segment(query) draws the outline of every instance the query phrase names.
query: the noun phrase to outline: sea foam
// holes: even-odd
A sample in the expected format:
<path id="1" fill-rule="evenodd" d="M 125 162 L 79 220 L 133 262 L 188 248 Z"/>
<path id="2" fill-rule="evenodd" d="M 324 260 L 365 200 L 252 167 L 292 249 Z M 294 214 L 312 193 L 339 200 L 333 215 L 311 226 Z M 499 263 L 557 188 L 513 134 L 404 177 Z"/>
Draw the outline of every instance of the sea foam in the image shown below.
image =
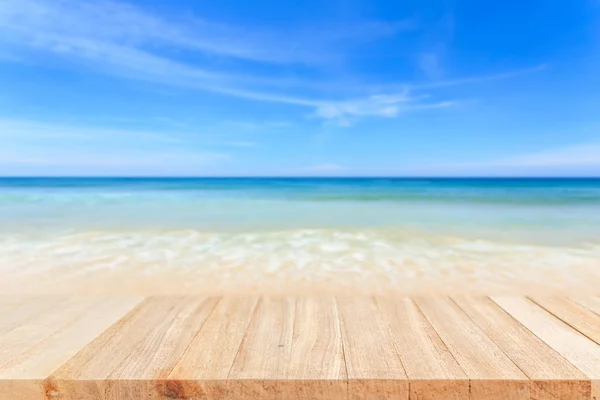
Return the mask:
<path id="1" fill-rule="evenodd" d="M 190 230 L 158 231 L 101 231 L 47 236 L 27 237 L 15 235 L 0 237 L 0 273 L 7 277 L 0 286 L 1 291 L 62 292 L 76 291 L 122 293 L 239 292 L 300 292 L 309 290 L 339 292 L 356 290 L 371 293 L 394 292 L 511 292 L 517 290 L 560 292 L 573 290 L 594 292 L 600 279 L 600 246 L 591 244 L 579 246 L 550 246 L 433 236 L 395 230 L 370 230 L 300 229 L 291 230 L 242 233 L 219 233 Z"/>

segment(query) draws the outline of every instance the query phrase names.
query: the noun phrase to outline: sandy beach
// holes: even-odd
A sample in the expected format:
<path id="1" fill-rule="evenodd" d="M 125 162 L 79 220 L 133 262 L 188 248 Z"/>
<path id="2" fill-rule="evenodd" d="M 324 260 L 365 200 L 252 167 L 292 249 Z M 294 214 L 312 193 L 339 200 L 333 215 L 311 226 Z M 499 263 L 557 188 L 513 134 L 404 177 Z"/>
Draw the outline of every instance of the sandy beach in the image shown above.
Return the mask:
<path id="1" fill-rule="evenodd" d="M 89 233 L 16 244 L 0 243 L 0 264 L 4 266 L 0 289 L 3 293 L 24 294 L 172 295 L 229 294 L 466 294 L 596 294 L 600 283 L 600 248 L 591 245 L 579 247 L 564 247 L 472 241 L 448 238 L 428 241 L 423 237 L 394 241 L 378 233 L 364 233 L 309 231 L 279 232 L 275 234 L 203 235 L 190 231 L 156 233 Z"/>
<path id="2" fill-rule="evenodd" d="M 600 285 L 600 180 L 524 180 L 262 179 L 124 179 L 74 179 L 70 180 L 0 180 L 0 274 L 0 290 L 5 293 L 120 294 L 234 294 L 238 293 L 409 294 L 594 293 Z"/>

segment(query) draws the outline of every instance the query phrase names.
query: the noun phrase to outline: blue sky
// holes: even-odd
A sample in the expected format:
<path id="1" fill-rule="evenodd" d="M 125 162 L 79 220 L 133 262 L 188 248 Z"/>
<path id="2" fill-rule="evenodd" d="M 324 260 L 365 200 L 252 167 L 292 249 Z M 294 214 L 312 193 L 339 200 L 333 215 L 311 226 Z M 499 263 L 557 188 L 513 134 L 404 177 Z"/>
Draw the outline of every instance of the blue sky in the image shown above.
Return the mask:
<path id="1" fill-rule="evenodd" d="M 484 2 L 480 1 L 304 0 L 285 2 L 272 0 L 234 1 L 174 0 L 82 1 L 72 0 L 1 0 L 0 5 L 0 175 L 219 176 L 275 175 L 326 176 L 481 176 L 600 176 L 600 0 L 577 0 Z"/>

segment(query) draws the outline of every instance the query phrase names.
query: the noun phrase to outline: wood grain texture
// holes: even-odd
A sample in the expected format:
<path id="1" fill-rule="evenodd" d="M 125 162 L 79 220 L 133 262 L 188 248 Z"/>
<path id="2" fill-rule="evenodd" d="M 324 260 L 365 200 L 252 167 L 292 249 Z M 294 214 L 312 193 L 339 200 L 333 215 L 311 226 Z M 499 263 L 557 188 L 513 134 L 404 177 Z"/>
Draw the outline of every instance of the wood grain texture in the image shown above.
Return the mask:
<path id="1" fill-rule="evenodd" d="M 290 362 L 296 304 L 296 297 L 277 297 L 265 296 L 260 299 L 231 368 L 228 379 L 236 382 L 236 390 L 240 390 L 233 395 L 243 398 L 277 399 L 285 395 L 286 385 L 281 385 L 286 379 L 287 367 Z"/>
<path id="2" fill-rule="evenodd" d="M 348 399 L 400 399 L 407 400 L 409 396 L 409 388 L 408 379 L 395 345 L 393 333 L 389 324 L 374 298 L 366 297 L 341 297 L 336 299 L 340 317 L 342 342 L 348 377 Z"/>
<path id="3" fill-rule="evenodd" d="M 574 301 L 563 297 L 533 297 L 531 300 L 546 310 L 595 342 L 600 344 L 600 315 L 599 315 Z"/>
<path id="4" fill-rule="evenodd" d="M 31 313 L 36 316 L 23 321 L 19 326 L 12 329 L 0 337 L 0 365 L 5 365 L 31 348 L 38 344 L 57 331 L 63 328 L 78 318 L 98 303 L 98 299 L 92 298 L 72 298 L 67 300 L 50 298 L 46 300 L 47 304 L 39 308 L 45 310 L 43 313 Z"/>
<path id="5" fill-rule="evenodd" d="M 346 376 L 336 304 L 334 297 L 269 297 L 259 300 L 254 297 L 225 297 L 220 303 L 170 375 L 168 384 L 172 394 L 182 398 L 191 397 L 223 399 L 258 398 L 281 398 L 285 396 L 297 399 L 340 399 L 346 397 Z"/>
<path id="6" fill-rule="evenodd" d="M 466 375 L 434 329 L 413 301 L 406 297 L 377 297 L 376 301 L 384 319 L 389 322 L 394 345 L 400 357 L 410 383 L 410 398 L 426 400 L 457 400 L 469 398 L 469 383 Z"/>
<path id="7" fill-rule="evenodd" d="M 150 399 L 161 399 L 167 397 L 171 392 L 171 388 L 166 385 L 165 381 L 215 307 L 218 299 L 213 297 L 204 299 L 200 298 L 182 299 L 164 319 L 160 321 L 150 333 L 141 341 L 137 345 L 129 356 L 123 360 L 119 366 L 111 372 L 107 379 L 118 384 L 110 386 L 116 392 L 113 397 L 123 400 Z"/>
<path id="8" fill-rule="evenodd" d="M 591 384 L 585 375 L 549 346 L 532 333 L 490 299 L 486 297 L 461 296 L 452 298 L 457 304 L 497 346 L 531 379 L 531 398 L 541 400 L 578 400 L 591 399 Z M 558 375 L 561 379 L 557 380 Z"/>
<path id="9" fill-rule="evenodd" d="M 232 366 L 251 320 L 259 298 L 255 296 L 225 296 L 219 302 L 168 377 L 166 384 L 172 398 L 228 399 L 241 391 L 227 380 Z"/>
<path id="10" fill-rule="evenodd" d="M 286 367 L 286 377 L 288 390 L 283 391 L 287 394 L 292 394 L 298 399 L 345 399 L 347 391 L 347 374 L 343 352 L 343 348 L 337 306 L 334 297 L 299 297 L 297 301 L 292 340 L 292 346 L 289 361 Z"/>
<path id="11" fill-rule="evenodd" d="M 591 381 L 592 399 L 600 399 L 600 347 L 594 342 L 528 299 L 520 297 L 495 296 L 491 299 L 518 321 L 586 375 Z"/>
<path id="12" fill-rule="evenodd" d="M 599 399 L 600 345 L 595 342 L 599 316 L 597 298 L 582 299 L 507 297 L 397 297 L 265 296 L 115 298 L 23 297 L 0 296 L 1 325 L 0 340 L 0 400 L 155 400 L 322 399 L 493 400 L 497 399 L 566 400 Z"/>
<path id="13" fill-rule="evenodd" d="M 15 299 L 5 296 L 2 305 L 2 318 L 0 318 L 0 335 L 3 335 L 33 319 L 46 313 L 54 311 L 64 303 L 72 300 L 67 297 L 55 296 L 44 297 L 23 298 L 19 297 Z"/>
<path id="14" fill-rule="evenodd" d="M 7 400 L 44 400 L 53 393 L 51 389 L 46 393 L 48 388 L 44 386 L 44 380 L 53 372 L 89 343 L 121 318 L 141 301 L 141 298 L 132 298 L 121 297 L 101 300 L 73 322 L 56 331 L 42 341 L 28 349 L 22 354 L 0 367 L 0 399 Z"/>
<path id="15" fill-rule="evenodd" d="M 49 377 L 48 384 L 61 398 L 74 400 L 83 398 L 106 399 L 134 399 L 140 391 L 150 396 L 158 396 L 154 390 L 147 390 L 146 383 L 154 384 L 149 377 L 160 377 L 167 374 L 166 369 L 176 361 L 169 352 L 180 351 L 188 343 L 174 344 L 169 337 L 169 328 L 173 323 L 177 324 L 193 315 L 194 310 L 203 315 L 207 314 L 206 308 L 214 307 L 217 299 L 196 299 L 171 297 L 172 298 L 151 298 L 146 300 L 82 350 Z M 172 339 L 182 340 L 187 336 L 177 337 L 181 332 L 171 331 Z M 126 377 L 121 381 L 112 375 Z M 147 376 L 138 380 L 137 376 Z M 137 378 L 128 380 L 132 375 Z M 162 390 L 159 385 L 156 391 Z"/>
<path id="16" fill-rule="evenodd" d="M 574 301 L 579 304 L 598 315 L 600 315 L 600 296 L 591 296 L 589 297 L 579 297 L 573 298 L 573 302 Z"/>
<path id="17" fill-rule="evenodd" d="M 493 341 L 449 298 L 432 298 L 418 297 L 414 299 L 418 306 L 446 345 L 466 374 L 470 382 L 470 388 L 471 398 L 484 399 L 505 399 L 524 400 L 530 398 L 530 384 L 527 377 Z"/>

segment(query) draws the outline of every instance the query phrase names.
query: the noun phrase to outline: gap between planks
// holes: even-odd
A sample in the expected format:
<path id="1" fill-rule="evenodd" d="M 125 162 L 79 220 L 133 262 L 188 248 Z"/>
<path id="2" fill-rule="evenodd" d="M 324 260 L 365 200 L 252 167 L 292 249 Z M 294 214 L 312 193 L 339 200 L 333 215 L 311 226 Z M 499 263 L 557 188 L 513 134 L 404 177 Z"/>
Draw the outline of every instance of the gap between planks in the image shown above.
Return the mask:
<path id="1" fill-rule="evenodd" d="M 476 400 L 515 399 L 592 399 L 600 376 L 600 349 L 598 345 L 600 317 L 597 300 L 509 297 L 367 297 L 225 296 L 221 297 L 159 297 L 123 300 L 113 299 L 94 300 L 87 305 L 65 297 L 53 301 L 62 312 L 48 315 L 49 303 L 37 298 L 22 301 L 0 298 L 0 308 L 9 313 L 3 320 L 6 331 L 0 333 L 0 355 L 5 354 L 5 362 L 0 364 L 0 396 L 1 400 L 74 399 L 134 400 L 141 397 L 156 399 L 389 399 L 450 400 L 468 398 Z M 19 376 L 19 369 L 25 365 L 37 373 Z M 12 306 L 27 311 L 24 316 L 10 315 Z M 99 320 L 86 314 L 86 310 L 101 314 Z M 43 314 L 45 323 L 36 322 L 37 316 Z M 13 346 L 21 342 L 22 351 Z M 71 338 L 81 336 L 75 344 Z"/>

